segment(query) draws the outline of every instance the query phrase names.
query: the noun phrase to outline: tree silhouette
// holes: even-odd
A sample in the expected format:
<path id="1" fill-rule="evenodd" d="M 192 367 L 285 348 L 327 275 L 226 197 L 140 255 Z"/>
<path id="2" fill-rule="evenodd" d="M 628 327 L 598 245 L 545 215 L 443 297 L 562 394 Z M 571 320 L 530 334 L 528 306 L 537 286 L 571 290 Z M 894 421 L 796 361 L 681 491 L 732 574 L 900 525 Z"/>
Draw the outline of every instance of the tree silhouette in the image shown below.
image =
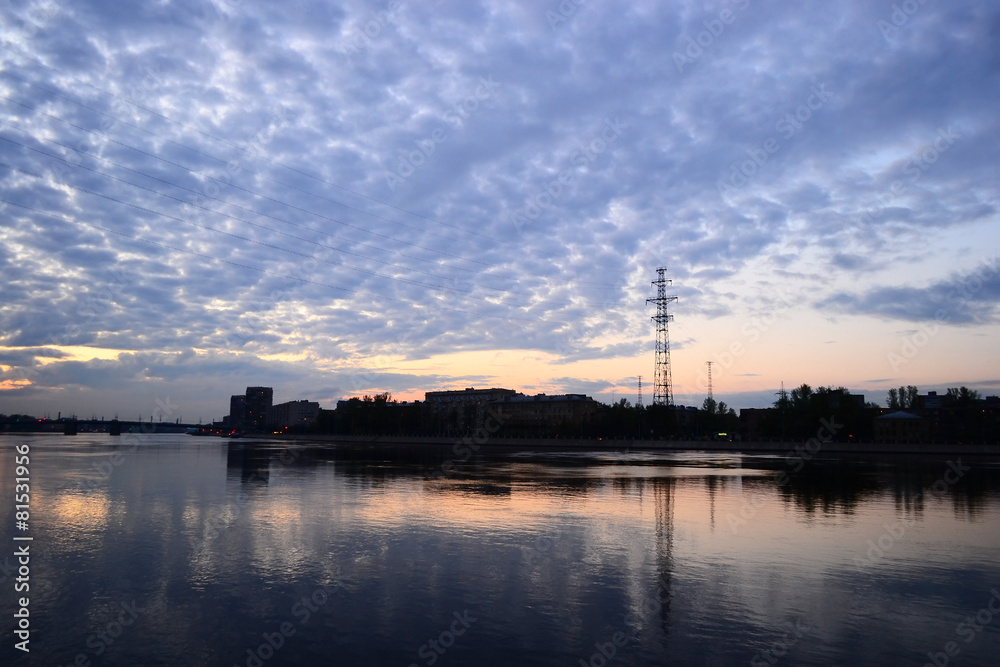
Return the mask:
<path id="1" fill-rule="evenodd" d="M 889 389 L 886 401 L 887 408 L 894 410 L 904 410 L 917 408 L 919 391 L 917 387 L 912 385 L 907 385 L 909 386 Z"/>
<path id="2" fill-rule="evenodd" d="M 964 386 L 957 388 L 948 388 L 946 395 L 951 402 L 959 406 L 966 406 L 981 400 L 981 396 L 979 392 L 975 390 L 971 390 Z"/>
<path id="3" fill-rule="evenodd" d="M 846 440 L 867 435 L 871 429 L 870 423 L 873 415 L 869 414 L 867 407 L 859 402 L 846 388 L 820 387 L 814 390 L 806 383 L 790 391 L 790 396 L 782 395 L 775 401 L 775 414 L 764 427 L 766 433 L 773 436 L 807 438 L 815 436 L 822 424 L 821 420 L 830 420 L 841 425 L 833 436 L 835 440 Z"/>

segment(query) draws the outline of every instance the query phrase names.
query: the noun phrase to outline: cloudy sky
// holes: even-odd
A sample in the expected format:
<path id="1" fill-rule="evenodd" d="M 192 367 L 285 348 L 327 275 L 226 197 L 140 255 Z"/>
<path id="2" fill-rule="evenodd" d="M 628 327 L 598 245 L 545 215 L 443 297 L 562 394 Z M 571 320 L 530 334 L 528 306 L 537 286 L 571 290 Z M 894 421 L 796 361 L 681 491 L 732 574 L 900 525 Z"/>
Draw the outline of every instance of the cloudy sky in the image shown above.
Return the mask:
<path id="1" fill-rule="evenodd" d="M 701 404 L 710 359 L 716 397 L 738 407 L 766 405 L 782 384 L 843 385 L 881 403 L 888 387 L 911 383 L 926 391 L 964 384 L 990 394 L 1000 391 L 1000 234 L 1000 113 L 1000 6 L 983 0 L 836 1 L 819 3 L 566 0 L 347 1 L 163 0 L 155 3 L 13 0 L 0 11 L 0 412 L 148 415 L 164 404 L 168 418 L 215 420 L 227 413 L 229 395 L 258 384 L 274 386 L 276 401 L 310 398 L 329 408 L 341 397 L 384 391 L 408 400 L 433 389 L 504 386 L 524 391 L 635 398 L 639 375 L 649 404 L 653 372 L 652 285 L 658 267 L 666 267 L 677 299 L 670 328 L 675 402 Z"/>

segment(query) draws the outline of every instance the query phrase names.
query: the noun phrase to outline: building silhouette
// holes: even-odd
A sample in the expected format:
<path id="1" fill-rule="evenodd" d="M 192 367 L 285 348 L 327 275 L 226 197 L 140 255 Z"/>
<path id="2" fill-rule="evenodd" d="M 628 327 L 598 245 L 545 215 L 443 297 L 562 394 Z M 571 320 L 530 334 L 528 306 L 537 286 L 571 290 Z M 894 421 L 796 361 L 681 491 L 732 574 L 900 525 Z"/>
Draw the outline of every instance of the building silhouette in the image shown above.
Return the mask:
<path id="1" fill-rule="evenodd" d="M 267 410 L 272 407 L 273 391 L 272 387 L 247 387 L 246 392 L 246 420 L 248 429 L 257 431 L 261 430 L 266 426 Z"/>
<path id="2" fill-rule="evenodd" d="M 928 420 L 918 415 L 903 411 L 896 411 L 876 417 L 874 421 L 874 429 L 876 441 L 883 443 L 921 443 L 930 441 L 930 432 Z"/>
<path id="3" fill-rule="evenodd" d="M 592 398 L 583 394 L 548 395 L 544 394 L 529 396 L 518 393 L 488 402 L 487 407 L 495 412 L 497 420 L 503 424 L 503 434 L 513 436 L 537 435 L 560 436 L 580 436 L 585 425 L 589 425 L 602 406 Z"/>
<path id="4" fill-rule="evenodd" d="M 223 421 L 224 426 L 234 429 L 242 430 L 246 428 L 247 420 L 246 395 L 232 395 L 230 401 L 230 408 L 229 415 Z"/>
<path id="5" fill-rule="evenodd" d="M 222 421 L 225 427 L 236 430 L 260 431 L 265 428 L 267 419 L 267 411 L 272 407 L 273 391 L 272 387 L 247 387 L 244 395 L 232 395 L 230 401 L 230 414 Z"/>
<path id="6" fill-rule="evenodd" d="M 292 429 L 304 427 L 313 424 L 317 419 L 319 408 L 319 403 L 306 400 L 296 400 L 274 405 L 268 409 L 266 415 L 266 424 L 268 428 L 277 429 Z"/>
<path id="7" fill-rule="evenodd" d="M 485 422 L 487 405 L 497 400 L 518 395 L 514 389 L 497 388 L 483 389 L 468 388 L 463 390 L 433 391 L 425 392 L 425 406 L 433 423 L 445 434 L 459 434 L 466 433 L 481 426 Z"/>

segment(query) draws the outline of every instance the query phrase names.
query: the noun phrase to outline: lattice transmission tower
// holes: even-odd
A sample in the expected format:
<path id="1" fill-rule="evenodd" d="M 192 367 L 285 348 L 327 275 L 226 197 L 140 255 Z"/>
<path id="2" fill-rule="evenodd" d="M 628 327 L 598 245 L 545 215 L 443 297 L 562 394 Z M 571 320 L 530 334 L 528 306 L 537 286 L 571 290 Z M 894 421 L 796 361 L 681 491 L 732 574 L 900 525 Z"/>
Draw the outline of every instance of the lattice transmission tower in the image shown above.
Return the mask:
<path id="1" fill-rule="evenodd" d="M 651 283 L 657 290 L 657 297 L 647 299 L 647 303 L 656 303 L 656 315 L 651 317 L 656 326 L 656 337 L 654 375 L 653 404 L 670 406 L 674 404 L 673 400 L 668 323 L 673 320 L 673 315 L 669 313 L 668 305 L 679 298 L 674 295 L 668 296 L 665 289 L 673 282 L 665 278 L 666 267 L 657 268 L 657 279 Z"/>
<path id="2" fill-rule="evenodd" d="M 707 378 L 708 384 L 707 391 L 708 399 L 714 400 L 713 394 L 712 377 L 712 367 L 713 361 L 706 361 L 708 372 Z"/>

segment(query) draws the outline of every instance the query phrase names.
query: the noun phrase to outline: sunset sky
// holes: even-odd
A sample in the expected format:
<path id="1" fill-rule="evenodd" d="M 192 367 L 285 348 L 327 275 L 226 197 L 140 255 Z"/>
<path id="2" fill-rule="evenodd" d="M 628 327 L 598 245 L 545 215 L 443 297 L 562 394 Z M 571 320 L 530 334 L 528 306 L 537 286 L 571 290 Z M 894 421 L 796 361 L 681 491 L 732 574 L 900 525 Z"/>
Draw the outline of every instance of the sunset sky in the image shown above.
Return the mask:
<path id="1" fill-rule="evenodd" d="M 924 391 L 966 385 L 987 394 L 1000 393 L 1000 212 L 1000 5 L 982 1 L 776 3 L 566 0 L 287 2 L 228 0 L 147 3 L 14 0 L 0 12 L 0 413 L 148 416 L 156 410 L 184 421 L 219 419 L 248 384 L 273 386 L 275 402 L 306 398 L 331 408 L 339 398 L 386 391 L 401 399 L 422 399 L 425 390 L 491 386 L 634 400 L 639 375 L 649 404 L 653 380 L 652 281 L 661 265 L 673 281 L 671 337 L 675 401 L 699 406 L 706 395 L 705 361 L 713 361 L 714 396 L 737 408 L 768 405 L 782 384 L 843 385 L 881 404 L 889 387 L 912 384 Z"/>

